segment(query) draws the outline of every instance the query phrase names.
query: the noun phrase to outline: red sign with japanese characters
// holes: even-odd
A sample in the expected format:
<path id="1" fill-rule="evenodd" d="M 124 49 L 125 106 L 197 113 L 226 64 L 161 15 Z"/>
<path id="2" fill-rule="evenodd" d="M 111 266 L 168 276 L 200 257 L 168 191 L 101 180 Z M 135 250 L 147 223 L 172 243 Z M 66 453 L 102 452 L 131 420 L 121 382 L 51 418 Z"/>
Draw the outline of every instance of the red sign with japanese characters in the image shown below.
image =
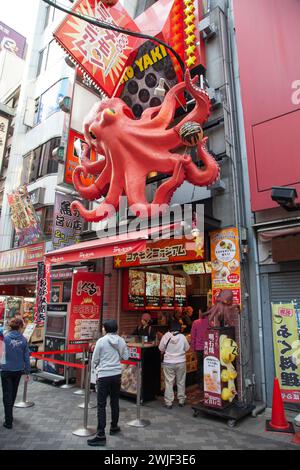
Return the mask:
<path id="1" fill-rule="evenodd" d="M 220 368 L 221 370 L 220 357 L 220 334 L 218 330 L 208 329 L 206 333 L 206 337 L 204 343 L 204 402 L 206 406 L 217 408 L 223 408 L 221 395 L 222 391 L 221 386 L 221 375 Z"/>
<path id="2" fill-rule="evenodd" d="M 94 84 L 102 90 L 111 98 L 123 74 L 129 56 L 136 47 L 139 40 L 131 36 L 118 32 L 98 27 L 71 15 L 67 15 L 54 34 L 55 38 L 82 70 L 93 80 Z M 73 7 L 72 10 L 82 15 L 90 17 L 105 23 L 128 29 L 132 31 L 138 31 L 137 26 L 120 3 L 112 7 L 105 6 L 101 0 L 78 0 Z"/>
<path id="3" fill-rule="evenodd" d="M 95 341 L 99 336 L 99 322 L 100 318 L 103 292 L 103 275 L 101 274 L 88 272 L 78 272 L 73 274 L 71 301 L 69 315 L 68 345 L 80 344 L 84 344 L 90 341 Z"/>
<path id="4" fill-rule="evenodd" d="M 193 261 L 199 260 L 200 261 L 204 259 L 204 235 L 200 235 L 197 237 L 190 240 L 186 238 L 161 240 L 154 242 L 147 243 L 147 247 L 145 251 L 125 254 L 115 257 L 114 262 L 115 268 L 121 268 L 137 266 L 142 266 L 180 262 Z"/>

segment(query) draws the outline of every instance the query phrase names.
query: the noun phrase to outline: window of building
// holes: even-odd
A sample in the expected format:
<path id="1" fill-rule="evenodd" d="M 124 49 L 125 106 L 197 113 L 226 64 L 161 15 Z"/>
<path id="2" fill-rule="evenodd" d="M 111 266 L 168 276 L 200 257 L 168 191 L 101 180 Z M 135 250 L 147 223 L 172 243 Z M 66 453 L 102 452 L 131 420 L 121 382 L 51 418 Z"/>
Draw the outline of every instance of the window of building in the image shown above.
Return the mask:
<path id="1" fill-rule="evenodd" d="M 52 237 L 53 219 L 53 214 L 54 210 L 53 206 L 50 206 L 45 208 L 45 214 L 43 231 L 44 231 L 45 238 L 50 238 Z"/>
<path id="2" fill-rule="evenodd" d="M 58 170 L 58 162 L 53 158 L 52 153 L 54 149 L 60 145 L 60 137 L 52 139 L 25 155 L 23 163 L 22 184 L 27 184 L 35 182 L 39 178 L 48 174 L 56 173 Z"/>
<path id="3" fill-rule="evenodd" d="M 61 98 L 67 95 L 68 89 L 68 80 L 69 79 L 65 78 L 60 80 L 43 93 L 39 99 L 38 110 L 36 120 L 36 125 L 47 119 L 49 117 L 56 112 L 60 111 L 59 102 Z"/>
<path id="4" fill-rule="evenodd" d="M 45 71 L 46 64 L 47 60 L 47 53 L 48 47 L 45 48 L 39 51 L 38 63 L 37 68 L 37 72 L 36 76 L 38 77 L 41 73 Z"/>
<path id="5" fill-rule="evenodd" d="M 44 29 L 46 29 L 49 23 L 50 13 L 51 9 L 50 5 L 47 5 L 46 7 L 45 16 Z"/>

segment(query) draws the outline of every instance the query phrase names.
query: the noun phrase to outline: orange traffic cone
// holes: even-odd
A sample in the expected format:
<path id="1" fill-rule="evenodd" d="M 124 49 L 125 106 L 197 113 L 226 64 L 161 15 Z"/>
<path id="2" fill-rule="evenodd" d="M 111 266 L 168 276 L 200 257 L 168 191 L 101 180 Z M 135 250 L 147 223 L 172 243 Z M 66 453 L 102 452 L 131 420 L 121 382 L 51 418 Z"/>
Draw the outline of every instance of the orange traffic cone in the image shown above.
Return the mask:
<path id="1" fill-rule="evenodd" d="M 272 411 L 272 416 L 271 420 L 266 420 L 266 431 L 281 432 L 294 434 L 295 432 L 294 427 L 292 423 L 287 421 L 285 415 L 284 407 L 278 380 L 276 377 L 274 380 L 273 396 Z"/>
<path id="2" fill-rule="evenodd" d="M 297 444 L 299 444 L 300 446 L 300 431 L 296 433 L 292 440 L 292 443 Z"/>

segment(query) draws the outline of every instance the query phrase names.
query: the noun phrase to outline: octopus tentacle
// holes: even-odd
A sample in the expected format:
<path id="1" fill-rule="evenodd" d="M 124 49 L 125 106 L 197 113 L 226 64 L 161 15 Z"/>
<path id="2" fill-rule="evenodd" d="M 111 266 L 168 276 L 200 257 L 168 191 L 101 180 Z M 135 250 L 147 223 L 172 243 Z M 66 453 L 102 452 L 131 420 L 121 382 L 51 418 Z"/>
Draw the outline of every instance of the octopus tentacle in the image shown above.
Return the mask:
<path id="1" fill-rule="evenodd" d="M 168 127 L 173 119 L 175 114 L 176 108 L 178 104 L 175 98 L 178 95 L 183 92 L 186 87 L 185 83 L 181 82 L 174 86 L 167 94 L 161 106 L 157 108 L 153 108 L 153 112 L 149 112 L 149 110 L 144 111 L 141 118 L 143 127 L 161 127 L 162 125 L 162 130 Z"/>
<path id="2" fill-rule="evenodd" d="M 186 88 L 189 92 L 194 99 L 195 97 L 196 104 L 194 108 L 179 124 L 173 128 L 178 132 L 181 126 L 185 123 L 189 121 L 196 121 L 202 125 L 208 118 L 210 114 L 210 110 L 211 106 L 210 98 L 205 90 L 195 85 L 195 83 L 199 77 L 195 77 L 192 81 L 189 70 L 186 70 L 185 75 L 185 80 Z"/>
<path id="3" fill-rule="evenodd" d="M 81 164 L 89 174 L 96 175 L 101 173 L 104 168 L 106 164 L 106 160 L 105 157 L 101 156 L 104 159 L 93 162 L 92 162 L 88 156 L 90 152 L 91 148 L 86 144 L 85 143 L 81 159 Z"/>
<path id="4" fill-rule="evenodd" d="M 113 179 L 107 196 L 104 201 L 101 202 L 97 208 L 93 210 L 89 210 L 84 207 L 79 201 L 74 201 L 71 205 L 71 210 L 73 211 L 77 210 L 80 214 L 86 221 L 93 222 L 98 222 L 106 218 L 113 216 L 116 212 L 119 206 L 119 200 L 122 194 L 123 190 L 123 186 L 118 185 L 114 178 Z"/>
<path id="5" fill-rule="evenodd" d="M 207 150 L 205 145 L 208 139 L 204 138 L 201 142 L 198 143 L 198 154 L 201 159 L 205 165 L 205 169 L 203 170 L 199 169 L 193 162 L 190 163 L 185 166 L 186 178 L 190 183 L 199 186 L 208 186 L 212 184 L 217 181 L 220 175 L 220 170 L 219 166 L 211 154 Z"/>
<path id="6" fill-rule="evenodd" d="M 155 216 L 162 212 L 162 205 L 169 204 L 176 189 L 181 186 L 185 178 L 185 173 L 184 164 L 186 161 L 186 156 L 179 155 L 180 158 L 173 161 L 174 165 L 171 177 L 163 183 L 161 185 L 156 192 L 152 203 L 150 203 L 146 200 L 145 193 L 145 179 L 142 184 L 138 185 L 129 189 L 128 185 L 124 188 L 127 190 L 129 206 L 134 206 L 134 212 L 138 215 L 137 213 Z"/>
<path id="7" fill-rule="evenodd" d="M 74 169 L 73 176 L 73 182 L 74 186 L 82 198 L 89 200 L 94 200 L 99 198 L 104 195 L 107 191 L 109 186 L 110 180 L 110 172 L 107 166 L 101 174 L 94 183 L 89 186 L 83 186 L 81 179 L 82 172 L 85 178 L 89 174 L 85 168 L 86 167 L 79 166 Z"/>

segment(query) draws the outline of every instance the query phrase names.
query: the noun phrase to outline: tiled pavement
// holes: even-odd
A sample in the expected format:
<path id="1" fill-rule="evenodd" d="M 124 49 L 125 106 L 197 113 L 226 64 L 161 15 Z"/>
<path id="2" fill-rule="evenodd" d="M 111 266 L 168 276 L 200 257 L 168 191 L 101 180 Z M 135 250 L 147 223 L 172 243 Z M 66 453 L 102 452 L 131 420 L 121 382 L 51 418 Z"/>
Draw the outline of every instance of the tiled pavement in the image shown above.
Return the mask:
<path id="1" fill-rule="evenodd" d="M 14 430 L 8 430 L 2 427 L 3 415 L 3 407 L 0 405 L 0 449 L 61 450 L 99 450 L 103 449 L 112 450 L 158 450 L 163 449 L 174 450 L 259 449 L 263 450 L 300 449 L 300 446 L 292 445 L 290 435 L 268 433 L 264 432 L 265 414 L 255 418 L 249 417 L 238 423 L 236 427 L 232 429 L 228 428 L 225 421 L 203 415 L 194 418 L 190 407 L 180 408 L 176 406 L 171 410 L 163 408 L 160 401 L 154 401 L 146 404 L 141 408 L 142 418 L 151 420 L 151 425 L 142 429 L 130 427 L 126 424 L 136 416 L 135 404 L 131 401 L 121 399 L 121 408 L 120 423 L 123 431 L 119 436 L 107 436 L 107 446 L 103 448 L 92 448 L 87 446 L 86 439 L 72 435 L 72 431 L 82 426 L 83 412 L 77 405 L 83 401 L 82 397 L 74 395 L 74 389 L 64 390 L 42 382 L 36 382 L 30 381 L 28 399 L 35 401 L 35 407 L 24 409 L 14 409 Z M 96 409 L 91 409 L 89 413 L 89 426 L 96 427 Z M 17 399 L 22 398 L 22 385 Z M 91 400 L 95 401 L 94 391 L 91 395 Z M 2 390 L 0 396 L 2 406 Z M 108 410 L 108 424 L 110 415 Z"/>

